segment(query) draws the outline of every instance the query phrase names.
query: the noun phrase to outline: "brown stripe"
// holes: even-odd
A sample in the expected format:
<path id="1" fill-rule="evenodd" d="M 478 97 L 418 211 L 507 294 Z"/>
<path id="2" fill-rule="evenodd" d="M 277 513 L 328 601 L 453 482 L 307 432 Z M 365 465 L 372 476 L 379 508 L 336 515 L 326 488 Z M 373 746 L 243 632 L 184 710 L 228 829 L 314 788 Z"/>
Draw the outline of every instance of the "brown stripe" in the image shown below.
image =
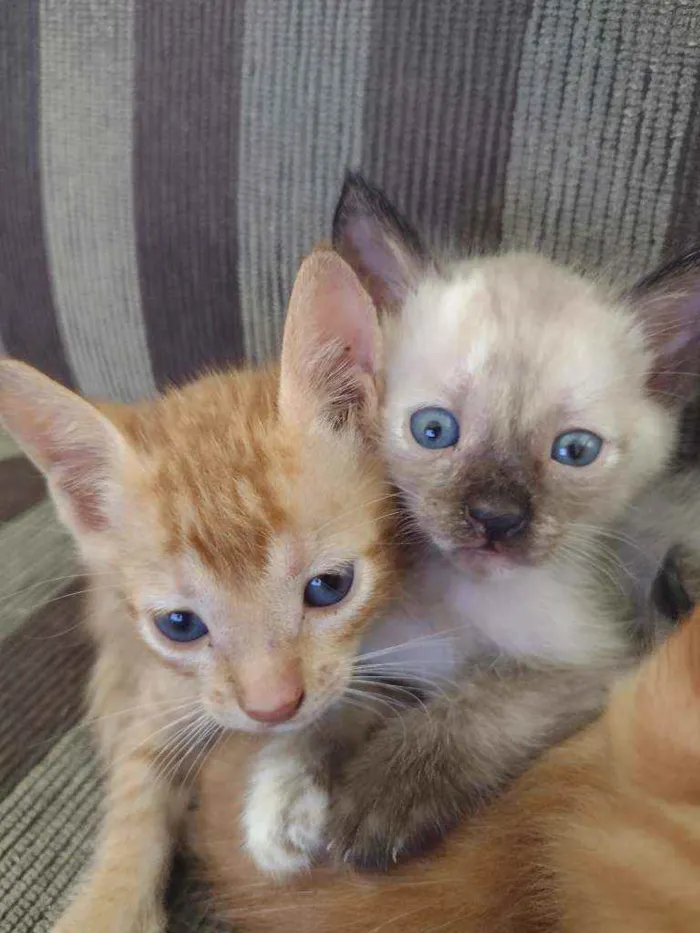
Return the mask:
<path id="1" fill-rule="evenodd" d="M 85 582 L 78 580 L 34 614 L 21 628 L 3 641 L 0 653 L 0 787 L 0 800 L 42 759 L 57 740 L 80 719 L 82 711 L 85 680 L 92 658 L 92 648 L 80 622 L 83 609 L 83 599 L 77 592 L 84 588 Z"/>
<path id="2" fill-rule="evenodd" d="M 0 35 L 4 54 L 0 55 L 0 176 L 1 182 L 0 213 L 0 342 L 8 354 L 27 360 L 66 384 L 72 385 L 72 377 L 62 345 L 53 304 L 43 231 L 38 136 L 38 0 L 26 0 L 22 3 L 0 2 Z"/>
<path id="3" fill-rule="evenodd" d="M 449 0 L 379 0 L 376 5 L 368 82 L 362 168 L 370 179 L 380 185 L 421 231 L 439 242 L 491 249 L 499 244 L 511 123 L 516 101 L 516 77 L 532 0 L 477 0 L 459 5 Z"/>
<path id="4" fill-rule="evenodd" d="M 43 475 L 25 458 L 21 456 L 0 461 L 0 524 L 8 521 L 20 514 L 43 499 L 47 493 Z"/>
<path id="5" fill-rule="evenodd" d="M 692 110 L 688 124 L 681 157 L 675 179 L 674 196 L 664 246 L 664 254 L 669 257 L 681 252 L 687 247 L 700 243 L 700 76 L 694 93 Z"/>
<path id="6" fill-rule="evenodd" d="M 215 0 L 204 4 L 178 0 L 161 3 L 138 0 L 136 16 L 135 212 L 144 314 L 154 374 L 157 382 L 181 381 L 210 366 L 242 358 L 243 348 L 237 279 L 236 198 L 239 106 L 244 4 Z"/>

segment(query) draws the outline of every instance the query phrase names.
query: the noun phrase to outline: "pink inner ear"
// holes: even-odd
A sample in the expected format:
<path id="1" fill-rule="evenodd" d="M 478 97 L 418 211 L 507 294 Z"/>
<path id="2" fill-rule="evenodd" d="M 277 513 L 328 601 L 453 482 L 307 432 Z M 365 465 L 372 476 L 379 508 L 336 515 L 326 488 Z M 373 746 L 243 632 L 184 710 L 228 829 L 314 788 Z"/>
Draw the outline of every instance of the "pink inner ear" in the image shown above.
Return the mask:
<path id="1" fill-rule="evenodd" d="M 294 418 L 304 411 L 310 400 L 316 403 L 314 407 L 339 424 L 347 412 L 358 407 L 376 407 L 378 393 L 376 383 L 381 356 L 381 336 L 374 305 L 352 269 L 337 253 L 328 249 L 320 249 L 311 254 L 302 264 L 291 296 L 284 332 L 280 388 L 280 408 Z"/>
<path id="2" fill-rule="evenodd" d="M 344 356 L 352 366 L 369 375 L 373 375 L 377 369 L 376 348 L 376 316 L 368 295 L 364 291 L 349 268 L 339 269 L 338 278 L 325 277 L 318 282 L 313 297 L 313 312 L 318 330 L 318 340 L 331 346 L 334 342 L 342 346 Z"/>
<path id="3" fill-rule="evenodd" d="M 104 473 L 105 464 L 101 462 L 100 455 L 88 448 L 78 448 L 54 451 L 52 457 L 53 465 L 51 473 L 55 487 L 69 498 L 74 515 L 81 527 L 90 531 L 102 531 L 110 526 L 104 503 Z"/>
<path id="4" fill-rule="evenodd" d="M 344 240 L 344 250 L 347 254 L 352 266 L 360 273 L 365 286 L 378 306 L 382 308 L 397 307 L 402 304 L 416 274 L 415 261 L 410 255 L 374 217 L 358 216 L 347 221 Z"/>
<path id="5" fill-rule="evenodd" d="M 650 341 L 655 353 L 654 366 L 648 381 L 651 389 L 666 395 L 669 400 L 675 396 L 677 401 L 688 400 L 696 394 L 700 372 L 700 295 L 692 292 L 684 293 L 679 287 L 678 292 L 659 297 L 648 304 L 647 325 L 651 333 Z"/>
<path id="6" fill-rule="evenodd" d="M 117 453 L 117 447 L 109 424 L 92 406 L 37 372 L 14 363 L 5 372 L 7 390 L 3 397 L 2 415 L 7 426 L 49 480 L 50 488 L 60 496 L 62 505 L 67 505 L 71 516 L 81 530 L 102 531 L 110 524 L 104 502 L 106 482 Z"/>

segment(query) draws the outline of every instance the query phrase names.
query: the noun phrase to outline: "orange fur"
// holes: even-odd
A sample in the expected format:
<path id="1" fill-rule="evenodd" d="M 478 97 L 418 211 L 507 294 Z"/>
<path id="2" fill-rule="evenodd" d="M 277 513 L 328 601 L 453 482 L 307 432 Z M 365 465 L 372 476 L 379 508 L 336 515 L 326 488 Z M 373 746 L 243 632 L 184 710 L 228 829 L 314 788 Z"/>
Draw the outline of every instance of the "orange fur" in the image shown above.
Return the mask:
<path id="1" fill-rule="evenodd" d="M 165 929 L 162 894 L 172 844 L 202 760 L 224 731 L 277 732 L 250 712 L 285 709 L 290 695 L 302 703 L 280 728 L 309 725 L 344 693 L 362 630 L 393 591 L 396 566 L 391 542 L 393 499 L 371 437 L 376 404 L 373 361 L 379 359 L 379 333 L 371 303 L 348 267 L 333 252 L 315 252 L 303 265 L 290 302 L 281 366 L 212 374 L 153 401 L 129 407 L 110 404 L 93 406 L 20 362 L 0 361 L 0 418 L 44 472 L 62 518 L 72 530 L 93 581 L 88 622 L 99 650 L 90 688 L 90 708 L 107 774 L 105 815 L 91 868 L 80 891 L 54 933 L 159 933 Z M 347 596 L 335 606 L 310 608 L 302 599 L 307 581 L 319 575 L 336 573 L 352 563 L 355 579 Z M 207 635 L 187 643 L 169 640 L 156 625 L 158 615 L 173 610 L 194 611 L 207 625 Z M 351 320 L 348 336 L 339 351 L 328 335 L 342 325 L 346 310 Z M 309 359 L 326 358 L 326 381 L 312 377 Z M 348 401 L 341 413 L 337 390 L 348 388 Z M 363 312 L 367 326 L 359 331 L 354 322 Z"/>
<path id="2" fill-rule="evenodd" d="M 239 845 L 238 815 L 249 760 L 239 747 L 224 746 L 203 772 L 200 808 L 194 819 L 193 841 L 213 880 L 221 911 L 235 920 L 241 933 L 400 933 L 622 933 L 686 933 L 700 927 L 700 611 L 634 675 L 616 687 L 605 715 L 592 727 L 548 753 L 478 820 L 453 833 L 435 856 L 401 866 L 384 877 L 356 876 L 319 868 L 309 876 L 278 886 L 258 874 Z"/>

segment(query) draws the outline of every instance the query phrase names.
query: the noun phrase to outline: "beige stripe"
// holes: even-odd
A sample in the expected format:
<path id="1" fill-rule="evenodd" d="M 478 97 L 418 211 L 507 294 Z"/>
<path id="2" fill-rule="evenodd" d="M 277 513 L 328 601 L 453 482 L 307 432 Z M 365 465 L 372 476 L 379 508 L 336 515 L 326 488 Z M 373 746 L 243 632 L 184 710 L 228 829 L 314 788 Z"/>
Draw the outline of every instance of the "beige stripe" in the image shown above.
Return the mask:
<path id="1" fill-rule="evenodd" d="M 42 177 L 47 245 L 58 317 L 66 351 L 80 388 L 87 394 L 129 400 L 155 392 L 141 307 L 135 240 L 132 170 L 134 69 L 133 0 L 40 0 L 41 93 L 40 100 Z"/>
<path id="2" fill-rule="evenodd" d="M 537 246 L 556 258 L 597 266 L 613 262 L 633 275 L 659 261 L 670 213 L 676 170 L 693 101 L 695 75 L 700 67 L 700 18 L 692 3 L 682 5 L 673 0 L 631 0 L 613 5 L 606 0 L 536 0 L 525 40 L 518 85 L 504 215 L 504 238 L 520 246 Z"/>
<path id="3" fill-rule="evenodd" d="M 76 729 L 64 737 L 0 805 L 0 933 L 44 933 L 61 908 L 88 856 L 99 813 L 100 796 L 99 781 L 85 729 Z"/>
<path id="4" fill-rule="evenodd" d="M 20 451 L 13 439 L 0 427 L 0 459 L 7 459 L 18 455 Z"/>
<path id="5" fill-rule="evenodd" d="M 65 588 L 71 579 L 79 574 L 79 564 L 69 533 L 58 523 L 51 502 L 45 501 L 35 506 L 0 528 L 0 640 L 15 630 L 37 609 Z"/>
<path id="6" fill-rule="evenodd" d="M 346 168 L 358 166 L 362 144 L 362 120 L 369 55 L 372 4 L 370 0 L 256 0 L 246 6 L 242 79 L 238 207 L 240 291 L 246 354 L 259 360 L 276 352 L 286 303 L 300 259 L 321 236 L 329 234 L 332 215 Z"/>

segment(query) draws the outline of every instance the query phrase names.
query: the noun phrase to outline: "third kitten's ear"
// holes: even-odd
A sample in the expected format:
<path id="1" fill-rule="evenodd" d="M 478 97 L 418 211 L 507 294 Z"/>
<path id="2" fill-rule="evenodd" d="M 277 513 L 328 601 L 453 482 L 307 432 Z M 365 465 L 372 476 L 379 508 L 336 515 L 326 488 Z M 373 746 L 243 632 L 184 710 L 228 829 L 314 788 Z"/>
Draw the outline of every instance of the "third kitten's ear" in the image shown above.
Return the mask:
<path id="1" fill-rule="evenodd" d="M 112 517 L 108 503 L 109 490 L 128 453 L 127 444 L 115 427 L 89 403 L 26 364 L 11 360 L 0 360 L 0 421 L 47 478 L 49 486 L 61 514 L 69 526 L 78 533 L 101 531 L 110 526 Z"/>
<path id="2" fill-rule="evenodd" d="M 650 387 L 671 401 L 675 398 L 680 402 L 689 400 L 697 393 L 700 373 L 700 248 L 696 248 L 666 264 L 639 282 L 628 296 L 643 320 L 655 358 L 649 381 Z"/>
<path id="3" fill-rule="evenodd" d="M 285 322 L 281 362 L 280 408 L 282 415 L 296 420 L 310 413 L 340 424 L 352 410 L 372 415 L 378 406 L 378 385 L 381 369 L 381 335 L 375 308 L 369 296 L 348 264 L 331 249 L 318 249 L 305 259 L 296 278 Z"/>
<path id="4" fill-rule="evenodd" d="M 348 174 L 334 215 L 332 237 L 333 246 L 355 271 L 380 310 L 396 309 L 400 306 L 427 266 L 426 253 L 416 231 L 393 207 L 383 193 L 368 184 L 359 174 Z"/>

